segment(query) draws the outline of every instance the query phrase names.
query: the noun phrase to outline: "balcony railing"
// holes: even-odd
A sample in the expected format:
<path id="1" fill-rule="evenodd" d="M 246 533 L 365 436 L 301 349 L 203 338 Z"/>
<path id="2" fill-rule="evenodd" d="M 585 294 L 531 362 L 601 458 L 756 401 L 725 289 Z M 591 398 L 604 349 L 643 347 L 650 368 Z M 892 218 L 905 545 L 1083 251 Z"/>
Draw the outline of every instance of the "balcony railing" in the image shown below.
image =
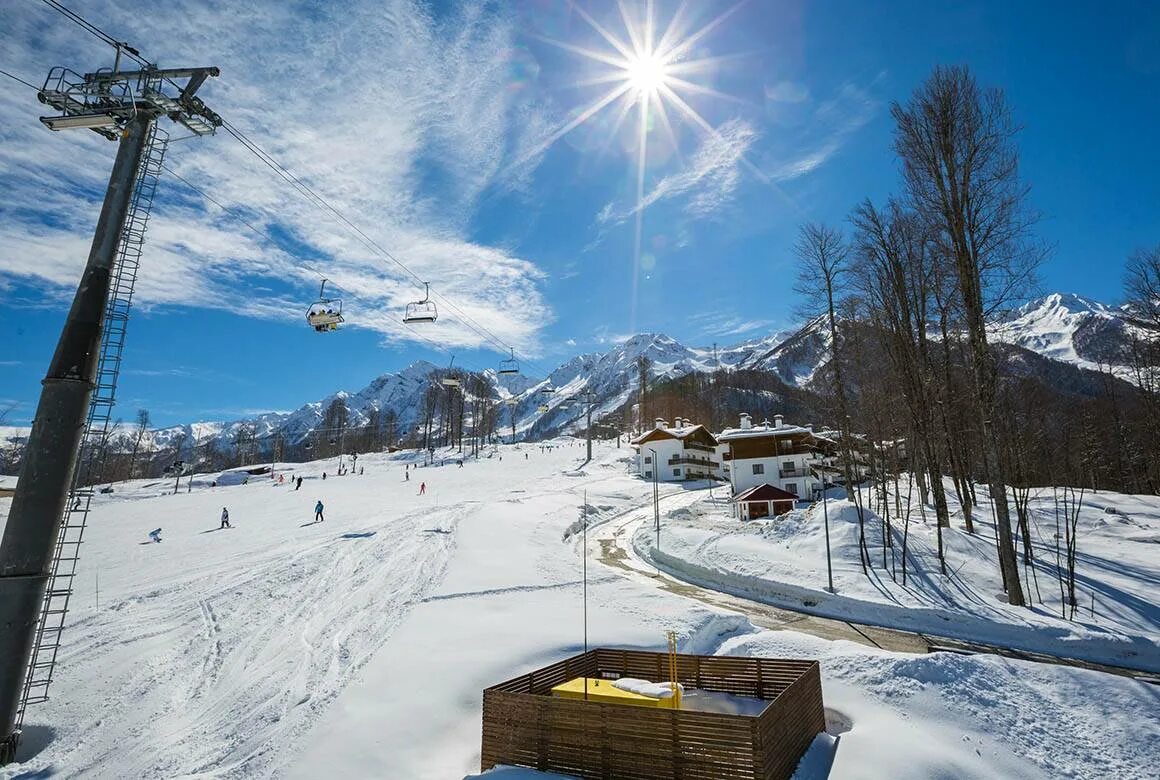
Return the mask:
<path id="1" fill-rule="evenodd" d="M 704 458 L 700 458 L 689 456 L 673 456 L 668 461 L 668 465 L 686 465 L 705 466 L 715 468 L 719 466 L 719 462 Z"/>
<path id="2" fill-rule="evenodd" d="M 686 450 L 690 449 L 703 451 L 713 453 L 716 451 L 714 447 L 707 445 L 701 444 L 697 442 L 686 441 L 682 444 Z"/>
<path id="3" fill-rule="evenodd" d="M 783 468 L 779 470 L 779 477 L 783 479 L 797 477 L 805 477 L 810 476 L 810 472 L 804 469 L 792 468 L 787 469 Z"/>

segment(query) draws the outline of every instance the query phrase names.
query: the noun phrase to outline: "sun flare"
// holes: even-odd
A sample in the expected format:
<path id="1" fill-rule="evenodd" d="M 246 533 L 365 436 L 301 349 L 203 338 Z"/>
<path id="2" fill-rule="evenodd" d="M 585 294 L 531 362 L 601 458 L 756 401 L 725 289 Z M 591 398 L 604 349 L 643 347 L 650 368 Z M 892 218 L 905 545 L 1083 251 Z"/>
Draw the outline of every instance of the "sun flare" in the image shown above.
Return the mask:
<path id="1" fill-rule="evenodd" d="M 585 58 L 598 72 L 575 83 L 577 87 L 600 86 L 603 93 L 587 106 L 577 108 L 566 122 L 549 134 L 535 151 L 541 151 L 607 109 L 615 113 L 608 139 L 616 138 L 630 116 L 634 115 L 636 202 L 631 212 L 634 224 L 631 329 L 635 329 L 637 287 L 642 270 L 641 255 L 646 170 L 650 144 L 660 142 L 679 154 L 678 131 L 674 118 L 702 135 L 715 136 L 718 132 L 686 99 L 692 94 L 705 98 L 730 98 L 698 80 L 712 73 L 724 58 L 695 55 L 706 37 L 746 3 L 740 0 L 700 27 L 694 29 L 687 1 L 680 2 L 662 30 L 656 23 L 654 0 L 631 4 L 631 0 L 615 0 L 624 33 L 614 34 L 577 2 L 572 8 L 603 41 L 595 48 L 567 40 L 542 38 L 548 43 Z"/>
<path id="2" fill-rule="evenodd" d="M 667 86 L 670 79 L 669 69 L 670 63 L 654 52 L 646 52 L 635 55 L 626 61 L 624 69 L 628 81 L 640 99 L 650 99 L 659 92 L 662 87 Z"/>

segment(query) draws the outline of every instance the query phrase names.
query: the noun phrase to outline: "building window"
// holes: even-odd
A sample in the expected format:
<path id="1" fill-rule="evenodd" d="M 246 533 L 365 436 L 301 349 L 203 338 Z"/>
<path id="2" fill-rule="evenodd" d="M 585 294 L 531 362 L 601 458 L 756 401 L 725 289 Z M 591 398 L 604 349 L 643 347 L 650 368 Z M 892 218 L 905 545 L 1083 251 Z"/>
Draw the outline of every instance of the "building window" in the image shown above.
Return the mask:
<path id="1" fill-rule="evenodd" d="M 681 475 L 681 470 L 680 468 L 676 468 L 674 469 L 673 470 L 673 476 L 678 477 Z"/>
<path id="2" fill-rule="evenodd" d="M 764 464 L 758 463 L 752 465 L 752 471 L 754 475 L 759 475 L 764 474 Z"/>
<path id="3" fill-rule="evenodd" d="M 645 456 L 644 461 L 645 464 L 651 464 L 652 462 L 652 457 L 650 456 Z"/>
<path id="4" fill-rule="evenodd" d="M 795 463 L 793 460 L 783 461 L 782 467 L 787 470 L 793 470 L 795 467 Z"/>
<path id="5" fill-rule="evenodd" d="M 798 488 L 797 483 L 787 483 L 785 486 L 785 490 L 790 493 L 794 495 L 798 495 Z"/>
<path id="6" fill-rule="evenodd" d="M 647 471 L 643 474 L 645 478 L 650 478 L 652 477 L 652 473 L 651 471 Z"/>

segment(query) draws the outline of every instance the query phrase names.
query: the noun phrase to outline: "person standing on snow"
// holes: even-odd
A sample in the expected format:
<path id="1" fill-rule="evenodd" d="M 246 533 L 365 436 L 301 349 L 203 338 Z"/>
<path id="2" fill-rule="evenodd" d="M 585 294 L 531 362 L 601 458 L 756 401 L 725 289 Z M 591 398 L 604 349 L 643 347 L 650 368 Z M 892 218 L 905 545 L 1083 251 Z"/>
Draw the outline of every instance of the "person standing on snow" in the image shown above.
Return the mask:
<path id="1" fill-rule="evenodd" d="M 424 481 L 423 483 L 422 481 L 420 488 L 419 495 L 425 495 L 426 486 Z"/>
<path id="2" fill-rule="evenodd" d="M 229 528 L 232 527 L 229 520 L 229 515 L 227 507 L 223 507 L 221 515 L 221 519 L 219 529 Z"/>
<path id="3" fill-rule="evenodd" d="M 318 500 L 315 507 L 315 517 L 314 522 L 324 522 L 323 512 L 324 506 L 321 500 Z"/>
<path id="4" fill-rule="evenodd" d="M 405 471 L 405 481 L 409 481 L 409 471 Z"/>
<path id="5" fill-rule="evenodd" d="M 303 477 L 299 476 L 296 479 L 295 487 L 295 491 L 299 490 L 301 486 Z"/>

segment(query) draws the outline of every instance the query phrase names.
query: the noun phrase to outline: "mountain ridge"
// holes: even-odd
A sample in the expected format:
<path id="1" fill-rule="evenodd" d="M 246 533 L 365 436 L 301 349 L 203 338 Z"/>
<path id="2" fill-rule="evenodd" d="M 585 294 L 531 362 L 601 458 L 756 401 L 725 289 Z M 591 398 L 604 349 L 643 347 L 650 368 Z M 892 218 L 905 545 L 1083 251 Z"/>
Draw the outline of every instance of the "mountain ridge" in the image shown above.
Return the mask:
<path id="1" fill-rule="evenodd" d="M 516 437 L 536 437 L 550 432 L 576 430 L 585 425 L 584 393 L 592 391 L 594 420 L 622 407 L 639 386 L 637 363 L 642 356 L 651 361 L 650 382 L 676 378 L 695 372 L 754 370 L 770 372 L 791 387 L 803 388 L 814 381 L 828 351 L 829 335 L 820 317 L 792 330 L 781 330 L 722 347 L 690 347 L 661 332 L 641 332 L 604 351 L 588 352 L 567 359 L 542 379 L 521 374 L 500 376 L 492 369 L 483 372 L 495 387 L 492 399 L 508 407 L 500 412 L 497 431 L 509 433 L 514 413 Z M 273 412 L 233 421 L 196 422 L 150 430 L 146 446 L 153 452 L 215 438 L 219 447 L 229 447 L 243 425 L 252 425 L 259 442 L 281 437 L 289 445 L 302 445 L 322 426 L 327 407 L 338 397 L 346 401 L 349 428 L 366 426 L 376 413 L 395 412 L 399 437 L 412 435 L 424 418 L 423 399 L 433 377 L 445 370 L 425 360 L 416 360 L 399 371 L 378 375 L 356 393 L 340 390 L 286 413 Z M 990 330 L 994 342 L 1020 347 L 1048 359 L 1089 369 L 1108 367 L 1126 375 L 1128 338 L 1138 330 L 1129 312 L 1074 293 L 1051 293 L 1026 303 L 997 319 Z"/>

